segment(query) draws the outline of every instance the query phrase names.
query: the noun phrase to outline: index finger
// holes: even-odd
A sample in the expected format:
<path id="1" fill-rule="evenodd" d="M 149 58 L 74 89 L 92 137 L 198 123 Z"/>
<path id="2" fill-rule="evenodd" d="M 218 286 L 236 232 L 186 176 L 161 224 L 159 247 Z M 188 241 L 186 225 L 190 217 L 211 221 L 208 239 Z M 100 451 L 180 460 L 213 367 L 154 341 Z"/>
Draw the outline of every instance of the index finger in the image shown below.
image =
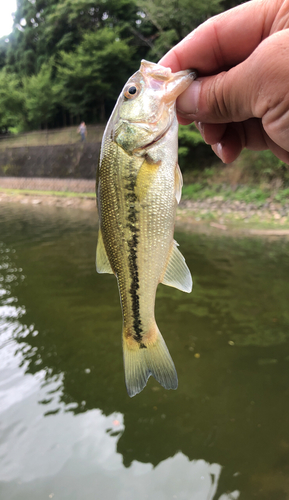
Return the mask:
<path id="1" fill-rule="evenodd" d="M 171 68 L 173 72 L 191 68 L 195 69 L 202 75 L 212 74 L 226 68 L 234 66 L 247 58 L 261 42 L 265 38 L 269 35 L 271 27 L 283 0 L 277 0 L 274 2 L 269 2 L 262 0 L 253 0 L 227 11 L 212 18 L 201 25 L 167 53 L 158 63 Z"/>

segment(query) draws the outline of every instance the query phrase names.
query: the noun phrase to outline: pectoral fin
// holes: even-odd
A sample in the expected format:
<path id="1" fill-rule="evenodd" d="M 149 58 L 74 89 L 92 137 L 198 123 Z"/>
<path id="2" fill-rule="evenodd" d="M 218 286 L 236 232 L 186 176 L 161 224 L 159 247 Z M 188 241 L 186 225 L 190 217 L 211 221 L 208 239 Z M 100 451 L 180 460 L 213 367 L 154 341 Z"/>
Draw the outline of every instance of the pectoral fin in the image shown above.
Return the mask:
<path id="1" fill-rule="evenodd" d="M 104 246 L 101 229 L 99 229 L 98 238 L 98 240 L 96 252 L 96 269 L 98 273 L 105 273 L 114 274 L 112 269 Z"/>
<path id="2" fill-rule="evenodd" d="M 139 200 L 139 201 L 143 201 L 146 196 L 149 189 L 153 183 L 156 175 L 159 168 L 160 162 L 155 163 L 147 158 L 143 163 L 139 171 L 137 176 L 135 192 Z"/>
<path id="3" fill-rule="evenodd" d="M 189 269 L 186 264 L 185 259 L 177 247 L 177 242 L 173 240 L 171 251 L 169 256 L 168 261 L 163 278 L 162 277 L 161 283 L 169 286 L 174 287 L 182 291 L 189 293 L 192 291 L 192 278 Z"/>
<path id="4" fill-rule="evenodd" d="M 183 182 L 182 174 L 180 168 L 178 164 L 176 164 L 175 173 L 175 195 L 178 205 L 182 197 L 181 196 L 182 192 Z"/>

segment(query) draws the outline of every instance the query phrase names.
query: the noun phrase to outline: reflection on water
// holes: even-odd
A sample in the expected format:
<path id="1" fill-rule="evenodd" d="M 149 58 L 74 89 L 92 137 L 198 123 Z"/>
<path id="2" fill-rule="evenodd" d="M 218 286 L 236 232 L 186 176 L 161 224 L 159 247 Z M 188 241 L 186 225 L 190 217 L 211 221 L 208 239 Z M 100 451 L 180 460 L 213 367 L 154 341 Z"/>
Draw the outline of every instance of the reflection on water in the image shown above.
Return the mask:
<path id="1" fill-rule="evenodd" d="M 127 396 L 124 381 L 121 347 L 121 314 L 116 283 L 113 276 L 96 274 L 94 260 L 96 241 L 95 217 L 90 213 L 43 208 L 2 205 L 0 213 L 0 498 L 7 500 L 53 498 L 63 500 L 96 499 L 139 500 L 186 499 L 203 500 L 284 500 L 289 496 L 289 429 L 287 416 L 289 409 L 289 327 L 288 294 L 289 257 L 287 241 L 212 236 L 179 232 L 176 236 L 194 277 L 194 292 L 189 296 L 169 287 L 159 286 L 155 315 L 178 369 L 179 385 L 178 391 L 165 391 L 151 378 L 145 390 L 132 400 Z"/>

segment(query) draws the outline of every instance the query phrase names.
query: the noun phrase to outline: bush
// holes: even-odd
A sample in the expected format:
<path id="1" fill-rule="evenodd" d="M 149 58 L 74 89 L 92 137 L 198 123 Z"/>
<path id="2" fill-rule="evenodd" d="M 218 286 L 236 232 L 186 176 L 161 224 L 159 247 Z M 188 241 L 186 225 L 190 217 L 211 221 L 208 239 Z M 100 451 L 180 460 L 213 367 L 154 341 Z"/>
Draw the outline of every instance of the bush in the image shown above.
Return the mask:
<path id="1" fill-rule="evenodd" d="M 282 185 L 289 185 L 289 166 L 276 157 L 272 152 L 268 150 L 256 152 L 254 151 L 244 150 L 241 155 L 239 160 L 237 160 L 238 164 L 244 169 L 247 169 L 251 176 L 254 178 L 255 182 L 259 182 L 264 181 L 270 182 L 276 179 L 280 179 Z"/>
<path id="2" fill-rule="evenodd" d="M 185 125 L 179 125 L 179 148 L 178 152 L 179 158 L 179 164 L 182 171 L 188 170 L 194 168 L 204 168 L 211 164 L 212 162 L 216 160 L 216 157 L 209 146 L 205 142 L 202 137 L 200 133 L 194 124 L 183 126 Z"/>

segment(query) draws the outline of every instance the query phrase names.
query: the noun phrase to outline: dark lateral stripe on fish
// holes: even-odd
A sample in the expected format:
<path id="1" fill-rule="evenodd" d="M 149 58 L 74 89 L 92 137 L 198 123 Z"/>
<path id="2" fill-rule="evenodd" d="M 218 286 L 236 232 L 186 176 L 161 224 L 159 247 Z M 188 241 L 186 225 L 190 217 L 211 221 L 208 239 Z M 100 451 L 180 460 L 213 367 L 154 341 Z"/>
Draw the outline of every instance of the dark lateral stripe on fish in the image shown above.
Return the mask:
<path id="1" fill-rule="evenodd" d="M 133 321 L 134 333 L 133 337 L 136 342 L 138 342 L 140 348 L 146 348 L 145 344 L 142 341 L 143 335 L 143 331 L 141 323 L 140 314 L 139 296 L 138 292 L 139 286 L 139 276 L 137 264 L 137 257 L 138 235 L 139 230 L 136 226 L 138 212 L 135 208 L 134 203 L 138 200 L 134 191 L 135 187 L 135 177 L 131 174 L 125 179 L 129 182 L 124 186 L 128 191 L 126 194 L 126 199 L 130 204 L 128 212 L 128 222 L 127 226 L 130 230 L 132 234 L 131 240 L 128 240 L 129 254 L 129 265 L 131 280 L 131 285 L 129 291 L 132 301 Z"/>

